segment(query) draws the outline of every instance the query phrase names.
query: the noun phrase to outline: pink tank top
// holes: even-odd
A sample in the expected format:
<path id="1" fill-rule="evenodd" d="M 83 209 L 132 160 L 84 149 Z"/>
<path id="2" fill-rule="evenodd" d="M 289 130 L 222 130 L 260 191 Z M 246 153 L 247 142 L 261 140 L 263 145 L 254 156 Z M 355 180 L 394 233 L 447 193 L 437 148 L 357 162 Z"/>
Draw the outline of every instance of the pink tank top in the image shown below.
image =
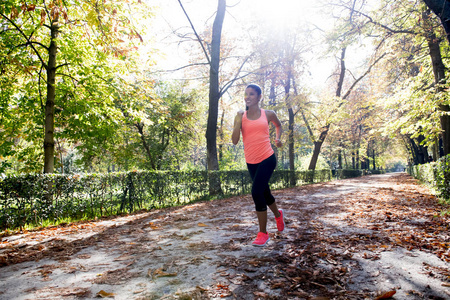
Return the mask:
<path id="1" fill-rule="evenodd" d="M 242 120 L 242 128 L 241 126 L 244 147 L 244 151 L 246 162 L 250 164 L 256 164 L 261 162 L 271 156 L 274 152 L 272 148 L 270 143 L 269 126 L 265 110 L 261 108 L 261 113 L 260 117 L 256 120 L 249 120 L 247 117 L 247 112 L 244 113 Z"/>

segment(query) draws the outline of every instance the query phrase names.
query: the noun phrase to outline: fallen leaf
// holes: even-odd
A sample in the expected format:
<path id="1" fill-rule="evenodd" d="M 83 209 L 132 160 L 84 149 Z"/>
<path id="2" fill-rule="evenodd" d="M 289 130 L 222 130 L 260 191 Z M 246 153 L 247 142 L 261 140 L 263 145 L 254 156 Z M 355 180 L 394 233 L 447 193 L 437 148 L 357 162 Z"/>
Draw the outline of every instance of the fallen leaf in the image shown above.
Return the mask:
<path id="1" fill-rule="evenodd" d="M 134 256 L 130 255 L 123 255 L 121 256 L 120 256 L 114 259 L 114 261 L 123 261 L 130 260 L 134 258 Z"/>
<path id="2" fill-rule="evenodd" d="M 220 289 L 228 290 L 229 289 L 229 285 L 225 284 L 217 284 L 217 288 Z"/>
<path id="3" fill-rule="evenodd" d="M 198 223 L 197 225 L 200 227 L 207 227 L 209 226 L 203 223 Z"/>
<path id="4" fill-rule="evenodd" d="M 390 291 L 376 297 L 374 300 L 388 299 L 392 297 L 392 296 L 396 294 L 396 291 L 394 290 L 392 291 Z"/>
<path id="5" fill-rule="evenodd" d="M 176 272 L 172 273 L 170 273 L 163 271 L 163 268 L 156 269 L 158 270 L 152 271 L 153 270 L 149 269 L 147 275 L 152 278 L 167 277 L 173 277 L 177 276 L 177 274 Z"/>
<path id="6" fill-rule="evenodd" d="M 254 292 L 252 293 L 256 296 L 265 298 L 268 297 L 268 294 L 267 294 L 263 292 Z"/>
<path id="7" fill-rule="evenodd" d="M 200 286 L 197 286 L 195 287 L 201 291 L 207 291 L 209 290 Z"/>
<path id="8" fill-rule="evenodd" d="M 114 298 L 115 294 L 114 293 L 110 293 L 103 291 L 105 290 L 100 290 L 102 291 L 98 292 L 96 296 L 98 297 L 105 298 Z"/>

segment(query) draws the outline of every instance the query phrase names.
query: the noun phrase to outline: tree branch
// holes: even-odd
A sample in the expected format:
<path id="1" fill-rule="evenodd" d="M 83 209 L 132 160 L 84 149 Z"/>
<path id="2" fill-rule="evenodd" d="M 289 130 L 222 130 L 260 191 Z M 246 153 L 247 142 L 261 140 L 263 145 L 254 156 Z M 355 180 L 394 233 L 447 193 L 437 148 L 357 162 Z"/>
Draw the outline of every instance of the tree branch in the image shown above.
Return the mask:
<path id="1" fill-rule="evenodd" d="M 390 33 L 397 34 L 403 33 L 412 34 L 416 34 L 416 32 L 409 30 L 396 30 L 389 27 L 378 22 L 373 20 L 373 18 L 368 15 L 364 13 L 359 11 L 355 11 L 355 12 L 368 19 L 368 22 L 380 27 L 384 29 Z"/>
<path id="2" fill-rule="evenodd" d="M 70 63 L 66 63 L 59 65 L 55 68 L 57 69 L 61 67 L 68 66 L 69 64 Z"/>
<path id="3" fill-rule="evenodd" d="M 195 28 L 181 2 L 181 0 L 178 0 L 179 4 L 188 20 L 192 29 L 198 40 L 198 41 L 200 44 L 207 60 L 209 65 L 211 65 L 211 61 L 209 56 L 203 44 L 202 40 L 195 29 Z"/>
<path id="4" fill-rule="evenodd" d="M 342 98 L 342 99 L 346 99 L 350 94 L 352 90 L 366 75 L 370 73 L 372 68 L 388 53 L 384 53 L 384 54 L 377 58 L 369 67 L 364 74 L 354 81 L 350 88 L 348 89 L 346 93 Z"/>
<path id="5" fill-rule="evenodd" d="M 23 31 L 10 19 L 5 15 L 2 13 L 0 13 L 0 17 L 1 16 L 6 19 L 9 23 L 13 25 L 19 33 L 19 34 L 23 36 L 27 41 L 26 45 L 30 45 L 33 50 L 38 57 L 41 62 L 42 65 L 47 69 L 48 66 L 46 64 L 42 58 L 40 54 L 37 50 L 33 45 L 33 43 L 39 44 L 42 45 L 41 43 L 35 42 L 30 41 Z M 48 48 L 44 46 L 44 48 L 48 50 Z"/>
<path id="6" fill-rule="evenodd" d="M 152 72 L 153 73 L 165 73 L 174 72 L 187 68 L 195 66 L 206 65 L 210 65 L 207 63 L 192 63 L 194 64 L 189 64 L 175 69 L 169 70 L 164 70 Z"/>
<path id="7" fill-rule="evenodd" d="M 232 85 L 236 80 L 244 78 L 250 74 L 247 74 L 243 76 L 238 76 L 241 72 L 242 69 L 246 63 L 250 58 L 252 55 L 252 54 L 248 56 L 247 56 L 241 65 L 236 73 L 235 77 L 227 83 L 225 85 L 222 89 L 219 90 L 219 99 L 228 89 L 228 88 L 232 86 Z"/>

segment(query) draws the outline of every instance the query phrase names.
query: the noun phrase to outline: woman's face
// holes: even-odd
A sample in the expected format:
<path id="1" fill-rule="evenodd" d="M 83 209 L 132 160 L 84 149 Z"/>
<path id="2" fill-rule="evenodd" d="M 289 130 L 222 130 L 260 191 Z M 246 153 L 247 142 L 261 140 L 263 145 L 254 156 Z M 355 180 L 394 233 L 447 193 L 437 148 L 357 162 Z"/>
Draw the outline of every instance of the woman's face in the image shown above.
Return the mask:
<path id="1" fill-rule="evenodd" d="M 253 88 L 249 87 L 247 89 L 246 87 L 244 99 L 246 104 L 248 107 L 252 106 L 257 105 L 261 98 L 261 95 L 258 95 L 258 94 Z"/>

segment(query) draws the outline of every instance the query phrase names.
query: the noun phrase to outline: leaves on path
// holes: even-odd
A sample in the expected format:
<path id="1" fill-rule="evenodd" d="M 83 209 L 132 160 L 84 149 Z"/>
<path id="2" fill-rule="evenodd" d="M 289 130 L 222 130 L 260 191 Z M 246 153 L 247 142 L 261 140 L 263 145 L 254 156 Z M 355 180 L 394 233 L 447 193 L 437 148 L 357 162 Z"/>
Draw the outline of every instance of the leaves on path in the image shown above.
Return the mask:
<path id="1" fill-rule="evenodd" d="M 343 181 L 311 185 L 273 192 L 278 202 L 288 213 L 286 218 L 287 230 L 282 234 L 271 234 L 272 243 L 257 252 L 248 248 L 254 236 L 256 219 L 252 210 L 242 210 L 242 203 L 253 204 L 250 195 L 162 210 L 158 212 L 124 217 L 122 223 L 114 220 L 56 227 L 34 232 L 26 232 L 19 236 L 4 237 L 0 242 L 0 266 L 45 258 L 55 259 L 58 263 L 45 265 L 29 273 L 45 281 L 52 279 L 57 268 L 66 273 L 85 272 L 101 274 L 90 280 L 95 284 L 119 285 L 129 283 L 132 278 L 141 277 L 148 285 L 167 281 L 171 285 L 185 283 L 197 286 L 194 291 L 181 291 L 177 297 L 201 299 L 234 297 L 268 299 L 280 298 L 285 299 L 387 299 L 395 294 L 394 290 L 379 294 L 372 290 L 350 289 L 350 284 L 361 270 L 360 262 L 379 263 L 384 253 L 400 247 L 410 251 L 418 250 L 433 253 L 443 261 L 450 261 L 449 216 L 439 214 L 443 208 L 425 188 L 418 186 L 408 175 L 396 175 L 390 182 L 376 181 L 380 186 L 346 192 Z M 216 266 L 218 273 L 210 275 L 214 283 L 202 289 L 189 280 L 202 274 L 187 274 L 186 270 L 195 270 L 199 272 Z M 420 267 L 426 276 L 442 279 L 443 290 L 450 281 L 450 269 L 424 264 Z M 89 264 L 97 259 L 95 250 L 105 251 L 107 260 L 100 270 Z M 367 277 L 380 280 L 391 271 L 387 268 L 372 271 Z M 212 240 L 216 233 L 211 228 L 227 231 L 219 242 Z M 407 291 L 419 297 L 434 296 L 430 291 Z M 351 184 L 370 183 L 370 177 L 352 180 Z M 82 295 L 87 290 L 67 290 L 68 295 Z M 236 211 L 243 212 L 238 219 L 233 215 Z M 147 287 L 135 288 L 139 293 Z M 91 252 L 82 251 L 88 247 Z M 274 226 L 273 220 L 267 225 Z M 140 265 L 144 261 L 148 265 Z"/>

